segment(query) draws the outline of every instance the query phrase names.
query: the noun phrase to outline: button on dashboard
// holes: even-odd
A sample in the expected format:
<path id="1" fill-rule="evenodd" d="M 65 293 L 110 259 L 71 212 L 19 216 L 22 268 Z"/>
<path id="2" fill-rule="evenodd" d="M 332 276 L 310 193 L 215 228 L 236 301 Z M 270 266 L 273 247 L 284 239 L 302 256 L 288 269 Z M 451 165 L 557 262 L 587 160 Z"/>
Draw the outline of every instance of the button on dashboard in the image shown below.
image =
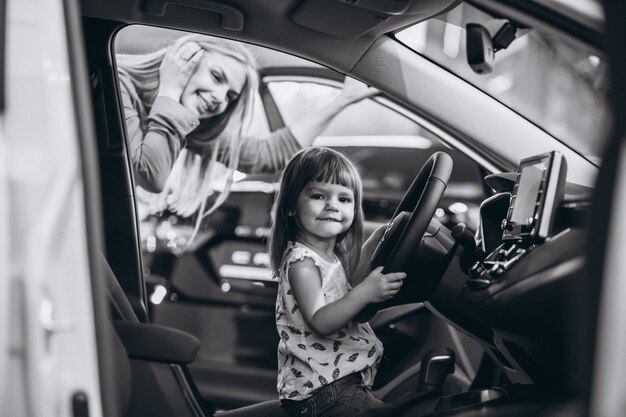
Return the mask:
<path id="1" fill-rule="evenodd" d="M 493 282 L 491 279 L 479 278 L 471 278 L 466 281 L 466 286 L 471 289 L 477 290 L 481 290 L 486 288 L 490 286 Z"/>

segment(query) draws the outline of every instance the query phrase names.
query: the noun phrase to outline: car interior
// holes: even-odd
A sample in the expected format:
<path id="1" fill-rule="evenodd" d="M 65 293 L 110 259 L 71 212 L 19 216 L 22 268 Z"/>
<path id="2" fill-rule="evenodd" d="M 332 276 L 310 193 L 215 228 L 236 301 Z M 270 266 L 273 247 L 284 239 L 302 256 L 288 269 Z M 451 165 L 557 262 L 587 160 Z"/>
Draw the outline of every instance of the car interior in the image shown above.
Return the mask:
<path id="1" fill-rule="evenodd" d="M 266 129 L 273 130 L 288 124 L 292 105 L 281 96 L 307 97 L 304 81 L 336 92 L 345 75 L 378 88 L 382 93 L 333 126 L 314 144 L 334 147 L 355 160 L 364 177 L 364 208 L 367 234 L 384 224 L 389 226 L 372 259 L 372 267 L 383 265 L 386 271 L 407 271 L 408 277 L 399 296 L 380 305 L 369 305 L 356 320 L 369 321 L 386 350 L 372 393 L 394 407 L 393 416 L 583 415 L 590 385 L 596 304 L 599 282 L 589 280 L 594 276 L 590 245 L 598 190 L 594 189 L 605 150 L 601 139 L 574 146 L 561 138 L 573 132 L 549 131 L 532 117 L 559 118 L 566 112 L 554 107 L 531 109 L 538 114 L 522 114 L 503 98 L 489 95 L 480 88 L 503 89 L 504 77 L 488 85 L 479 78 L 499 65 L 494 49 L 513 53 L 529 32 L 540 31 L 574 46 L 555 50 L 571 64 L 576 46 L 590 52 L 587 89 L 607 93 L 605 34 L 599 23 L 536 2 L 436 0 L 285 0 L 270 2 L 251 0 L 81 0 L 81 13 L 99 165 L 103 240 L 96 275 L 106 285 L 108 318 L 98 325 L 102 354 L 101 375 L 106 416 L 282 416 L 276 391 L 276 332 L 273 319 L 277 285 L 267 273 L 266 240 L 276 175 L 250 175 L 235 183 L 228 201 L 206 220 L 193 245 L 185 245 L 194 222 L 167 210 L 145 217 L 129 161 L 115 59 L 116 52 L 139 52 L 189 31 L 237 40 L 259 49 L 260 94 Z M 465 82 L 460 75 L 443 68 L 445 56 L 410 43 L 419 38 L 408 29 L 425 22 L 432 26 L 458 18 L 460 10 L 477 24 L 467 26 L 467 57 L 463 54 L 463 69 L 478 81 Z M 399 130 L 369 132 L 379 143 L 364 142 L 365 132 L 351 133 L 348 121 L 386 112 L 404 121 L 389 123 Z M 583 135 L 593 130 L 602 139 L 609 129 L 602 104 L 583 88 L 579 93 L 596 118 L 572 127 Z M 495 21 L 497 31 L 487 31 L 478 13 Z M 413 143 L 392 144 L 391 135 L 406 135 Z M 411 133 L 400 132 L 405 119 L 411 122 Z M 465 36 L 450 30 L 446 36 Z"/>

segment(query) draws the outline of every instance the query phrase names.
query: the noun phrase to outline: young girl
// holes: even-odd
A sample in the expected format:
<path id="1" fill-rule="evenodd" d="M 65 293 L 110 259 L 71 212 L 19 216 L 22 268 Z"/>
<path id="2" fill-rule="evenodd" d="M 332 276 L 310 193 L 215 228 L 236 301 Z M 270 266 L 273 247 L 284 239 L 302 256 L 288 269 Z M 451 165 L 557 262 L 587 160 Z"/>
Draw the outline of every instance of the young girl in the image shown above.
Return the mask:
<path id="1" fill-rule="evenodd" d="M 382 267 L 375 269 L 360 281 L 355 271 L 369 266 L 364 262 L 359 266 L 363 228 L 363 217 L 361 205 L 362 184 L 356 168 L 344 155 L 329 148 L 318 147 L 302 150 L 292 158 L 283 171 L 281 185 L 273 210 L 273 221 L 270 239 L 270 258 L 274 274 L 279 280 L 276 308 L 276 322 L 280 340 L 278 348 L 278 392 L 282 408 L 291 416 L 353 416 L 362 411 L 384 408 L 384 404 L 369 393 L 383 352 L 382 346 L 369 325 L 352 322 L 355 315 L 368 304 L 381 302 L 394 296 L 400 289 L 405 273 L 381 274 Z M 380 229 L 363 247 L 364 252 L 371 252 L 384 228 Z"/>

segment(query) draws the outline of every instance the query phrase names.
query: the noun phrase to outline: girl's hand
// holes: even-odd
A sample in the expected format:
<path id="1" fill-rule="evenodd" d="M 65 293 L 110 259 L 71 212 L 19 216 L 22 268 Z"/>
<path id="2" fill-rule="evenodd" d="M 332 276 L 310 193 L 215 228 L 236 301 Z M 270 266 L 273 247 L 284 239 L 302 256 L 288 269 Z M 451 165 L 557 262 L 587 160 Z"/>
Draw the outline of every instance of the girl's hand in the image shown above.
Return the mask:
<path id="1" fill-rule="evenodd" d="M 339 96 L 339 100 L 345 100 L 346 105 L 348 105 L 359 101 L 365 98 L 371 97 L 381 93 L 380 91 L 372 87 L 367 86 L 366 84 L 350 77 L 346 76 L 343 84 L 343 88 Z"/>
<path id="2" fill-rule="evenodd" d="M 196 42 L 184 42 L 186 43 L 175 44 L 168 50 L 161 63 L 159 70 L 159 89 L 157 95 L 162 96 L 169 97 L 179 102 L 183 91 L 194 72 L 202 56 L 202 49 Z"/>
<path id="3" fill-rule="evenodd" d="M 402 286 L 403 280 L 406 276 L 406 273 L 402 272 L 383 274 L 382 272 L 383 268 L 381 265 L 369 273 L 357 287 L 355 287 L 353 291 L 358 289 L 363 292 L 369 303 L 379 303 L 388 300 L 397 294 Z"/>
<path id="4" fill-rule="evenodd" d="M 362 246 L 361 258 L 367 262 L 371 262 L 371 259 L 378 244 L 382 238 L 389 224 L 385 224 L 378 227 L 367 239 Z"/>
<path id="5" fill-rule="evenodd" d="M 359 284 L 367 272 L 371 271 L 371 262 L 374 252 L 384 233 L 388 226 L 388 223 L 377 228 L 362 245 L 359 264 L 349 279 L 350 282 L 353 287 Z"/>

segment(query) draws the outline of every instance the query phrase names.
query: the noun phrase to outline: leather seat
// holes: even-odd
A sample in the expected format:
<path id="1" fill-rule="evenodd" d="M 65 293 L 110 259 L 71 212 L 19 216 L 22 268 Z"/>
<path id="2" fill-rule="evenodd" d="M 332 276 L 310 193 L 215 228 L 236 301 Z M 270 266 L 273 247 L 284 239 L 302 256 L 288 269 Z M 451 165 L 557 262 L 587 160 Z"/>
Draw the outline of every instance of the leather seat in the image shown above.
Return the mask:
<path id="1" fill-rule="evenodd" d="M 106 286 L 111 306 L 112 322 L 116 337 L 115 361 L 119 377 L 117 387 L 121 413 L 125 417 L 142 417 L 146 415 L 153 417 L 162 417 L 174 415 L 178 417 L 213 416 L 212 412 L 204 407 L 202 399 L 185 365 L 194 359 L 199 347 L 199 341 L 193 336 L 175 329 L 140 322 L 106 259 L 102 256 L 101 266 L 106 278 Z M 281 408 L 277 399 L 218 413 L 215 417 L 286 417 L 287 415 Z M 151 340 L 146 344 L 146 337 Z"/>

